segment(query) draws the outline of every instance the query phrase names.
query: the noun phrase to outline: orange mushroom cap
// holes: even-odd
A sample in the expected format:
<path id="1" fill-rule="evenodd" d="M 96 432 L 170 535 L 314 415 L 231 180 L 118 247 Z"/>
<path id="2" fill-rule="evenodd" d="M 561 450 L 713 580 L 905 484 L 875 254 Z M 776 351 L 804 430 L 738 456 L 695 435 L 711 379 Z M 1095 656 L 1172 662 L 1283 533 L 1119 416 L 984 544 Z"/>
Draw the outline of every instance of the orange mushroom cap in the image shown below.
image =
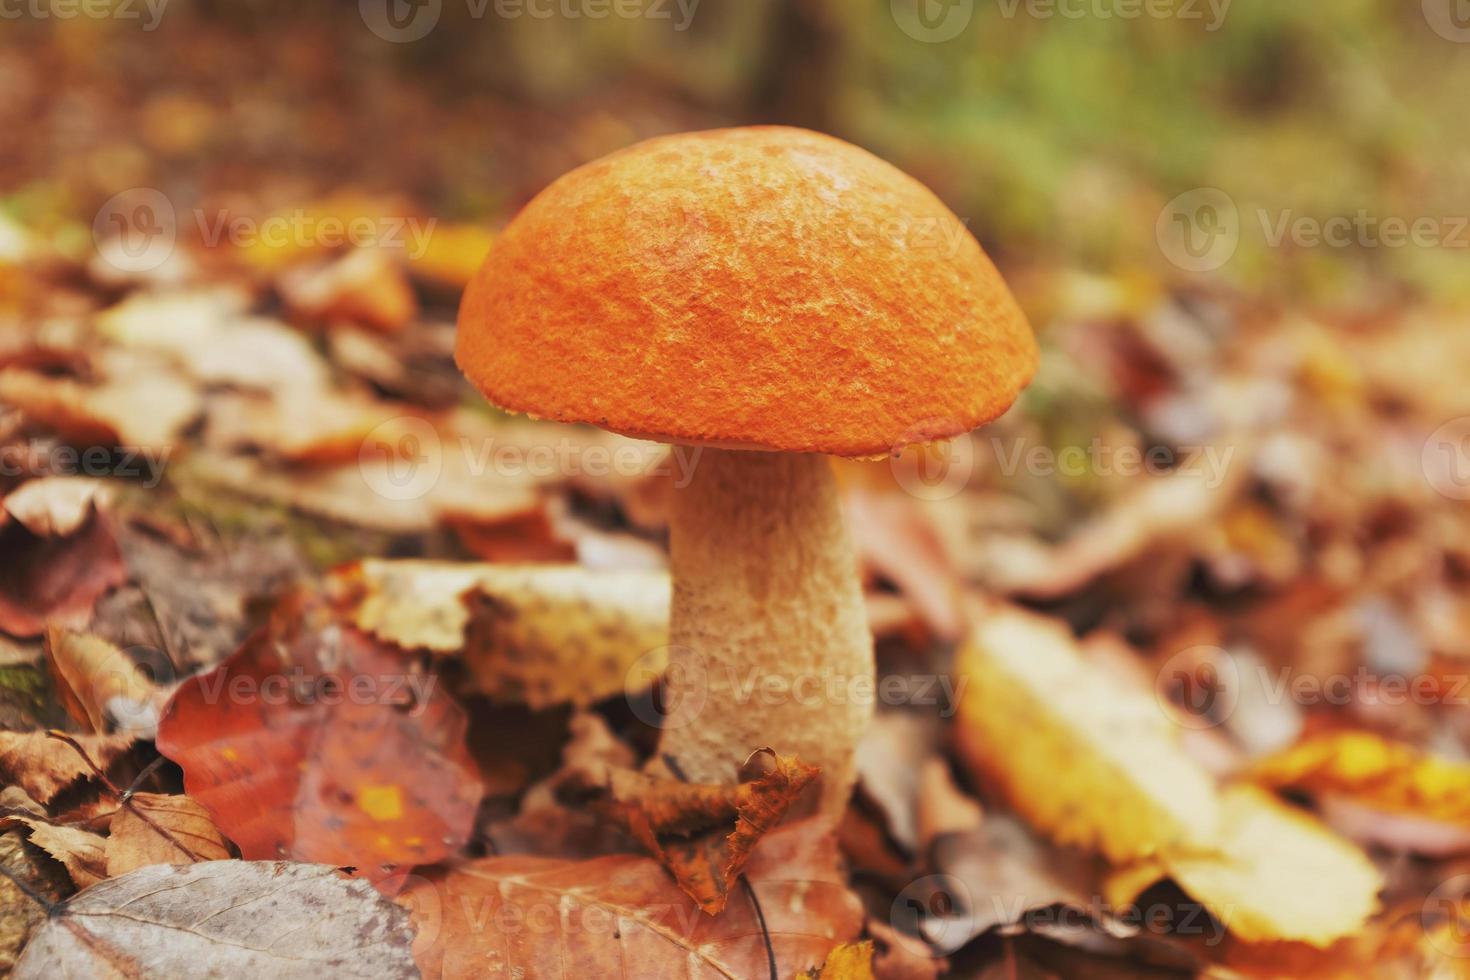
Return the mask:
<path id="1" fill-rule="evenodd" d="M 507 409 L 660 441 L 867 457 L 968 431 L 1005 412 L 1034 373 L 1038 353 L 1030 328 L 998 272 L 961 221 L 918 181 L 860 148 L 828 136 L 795 128 L 753 127 L 690 133 L 648 140 L 565 174 L 534 198 L 506 228 L 465 293 L 458 320 L 457 363 L 489 400 Z"/>

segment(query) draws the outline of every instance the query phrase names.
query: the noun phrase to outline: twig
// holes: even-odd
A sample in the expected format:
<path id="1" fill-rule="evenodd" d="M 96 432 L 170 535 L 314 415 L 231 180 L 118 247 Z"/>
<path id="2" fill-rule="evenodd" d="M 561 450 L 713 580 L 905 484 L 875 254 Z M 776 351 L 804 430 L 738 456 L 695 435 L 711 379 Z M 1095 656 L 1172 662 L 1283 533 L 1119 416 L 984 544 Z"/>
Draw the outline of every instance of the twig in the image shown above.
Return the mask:
<path id="1" fill-rule="evenodd" d="M 762 909 L 752 886 L 746 876 L 742 874 L 739 879 L 755 911 L 767 953 L 769 970 L 771 980 L 779 980 L 775 955 Z"/>
<path id="2" fill-rule="evenodd" d="M 22 893 L 43 908 L 49 916 L 54 914 L 58 906 L 44 897 L 27 883 L 4 865 L 0 865 L 0 874 L 4 874 Z"/>
<path id="3" fill-rule="evenodd" d="M 197 863 L 204 859 L 184 845 L 169 831 L 154 821 L 150 816 L 134 805 L 132 800 L 133 786 L 126 791 L 120 790 L 96 764 L 77 740 L 68 734 L 57 730 L 48 730 L 48 736 L 67 743 L 79 754 L 103 784 L 119 801 L 121 806 L 126 808 L 191 860 Z"/>

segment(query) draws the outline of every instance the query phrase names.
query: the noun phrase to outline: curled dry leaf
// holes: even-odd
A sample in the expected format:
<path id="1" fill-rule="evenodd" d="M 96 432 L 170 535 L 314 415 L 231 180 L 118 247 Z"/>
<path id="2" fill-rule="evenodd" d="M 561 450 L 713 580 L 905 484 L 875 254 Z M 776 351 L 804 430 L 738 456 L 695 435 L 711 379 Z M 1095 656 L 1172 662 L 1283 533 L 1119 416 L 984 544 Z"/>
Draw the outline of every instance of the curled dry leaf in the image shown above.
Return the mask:
<path id="1" fill-rule="evenodd" d="M 163 864 L 180 864 L 228 859 L 230 855 L 228 844 L 203 807 L 186 796 L 135 792 L 112 816 L 105 848 L 107 877 L 116 877 L 148 865 Z"/>
<path id="2" fill-rule="evenodd" d="M 414 953 L 426 977 L 456 977 L 498 972 L 508 977 L 627 976 L 642 980 L 767 977 L 790 977 L 821 965 L 835 946 L 854 940 L 862 926 L 861 906 L 846 887 L 833 841 L 825 829 L 804 821 L 766 837 L 745 871 L 750 893 L 742 889 L 718 916 L 706 916 L 653 859 L 625 855 L 597 858 L 580 862 L 538 857 L 493 857 L 411 878 L 398 899 L 411 906 L 418 934 Z"/>
<path id="3" fill-rule="evenodd" d="M 94 778 L 95 773 L 73 746 L 42 731 L 21 733 L 0 731 L 0 783 L 18 785 L 38 803 L 47 804 L 62 790 L 80 781 Z M 131 732 L 109 735 L 82 735 L 73 737 L 95 764 L 105 772 L 136 743 L 138 737 Z"/>
<path id="4" fill-rule="evenodd" d="M 401 864 L 427 864 L 454 852 L 469 835 L 482 787 L 464 742 L 466 723 L 462 710 L 436 687 L 437 678 L 353 629 L 339 625 L 312 599 L 298 594 L 283 601 L 267 624 L 220 666 L 181 685 L 165 708 L 157 739 L 159 750 L 183 768 L 188 795 L 202 805 L 247 859 L 282 856 L 360 868 L 368 877 L 383 878 Z"/>
<path id="5" fill-rule="evenodd" d="M 162 702 L 162 695 L 128 655 L 102 638 L 53 627 L 47 630 L 45 648 L 46 663 L 57 697 L 72 718 L 92 733 L 108 731 L 111 722 L 118 722 L 122 728 L 148 738 L 156 731 L 158 709 Z"/>
<path id="6" fill-rule="evenodd" d="M 745 767 L 752 777 L 734 786 L 683 783 L 637 771 L 616 769 L 585 773 L 582 788 L 591 795 L 587 802 L 619 824 L 668 870 L 678 884 L 710 916 L 723 911 L 755 845 L 778 825 L 795 799 L 820 771 L 792 757 L 783 757 L 764 747 L 752 755 Z"/>
<path id="7" fill-rule="evenodd" d="M 281 862 L 215 861 L 183 866 L 154 865 L 105 881 L 62 904 L 34 935 L 13 974 L 20 980 L 61 976 L 160 977 L 209 975 L 284 978 L 357 977 L 381 979 L 418 977 L 411 954 L 412 931 L 406 914 L 364 882 L 345 879 L 332 867 Z"/>
<path id="8" fill-rule="evenodd" d="M 83 889 L 108 877 L 105 852 L 106 842 L 103 837 L 80 828 L 52 823 L 42 817 L 12 815 L 0 817 L 0 833 L 17 828 L 23 829 L 29 842 L 60 863 L 77 886 Z"/>
<path id="9" fill-rule="evenodd" d="M 407 649 L 425 649 L 437 654 L 462 653 L 477 690 L 497 699 L 523 702 L 534 708 L 567 703 L 584 704 L 625 692 L 630 682 L 647 687 L 663 668 L 668 640 L 669 580 L 667 573 L 641 570 L 595 571 L 571 565 L 497 565 L 369 560 L 339 571 L 337 579 L 355 625 L 378 638 Z"/>

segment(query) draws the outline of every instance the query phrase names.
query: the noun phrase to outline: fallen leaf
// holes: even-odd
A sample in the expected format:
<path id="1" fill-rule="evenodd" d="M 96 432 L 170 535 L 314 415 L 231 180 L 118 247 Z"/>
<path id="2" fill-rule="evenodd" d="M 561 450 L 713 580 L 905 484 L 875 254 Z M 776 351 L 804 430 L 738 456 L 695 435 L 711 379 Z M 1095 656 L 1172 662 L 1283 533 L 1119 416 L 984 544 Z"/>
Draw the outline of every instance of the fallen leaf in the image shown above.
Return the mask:
<path id="1" fill-rule="evenodd" d="M 15 970 L 17 980 L 63 976 L 198 976 L 203 969 L 215 976 L 417 978 L 411 953 L 412 931 L 405 912 L 380 896 L 366 882 L 347 880 L 330 867 L 280 862 L 215 861 L 183 866 L 155 865 L 100 883 L 62 904 L 34 934 Z"/>
<path id="2" fill-rule="evenodd" d="M 493 235 L 480 225 L 437 222 L 424 240 L 419 254 L 409 253 L 409 271 L 415 278 L 432 285 L 452 290 L 456 296 L 468 283 L 484 262 L 492 246 Z"/>
<path id="3" fill-rule="evenodd" d="M 338 572 L 338 584 L 349 596 L 350 618 L 362 630 L 406 649 L 425 649 L 438 654 L 462 653 L 476 689 L 496 699 L 523 702 L 534 708 L 563 703 L 585 704 L 625 692 L 632 681 L 646 687 L 664 668 L 670 591 L 668 573 L 635 570 L 595 571 L 571 565 L 492 565 L 436 562 L 368 560 Z"/>
<path id="4" fill-rule="evenodd" d="M 48 624 L 83 630 L 91 622 L 95 605 L 106 593 L 127 581 L 127 571 L 109 523 L 99 516 L 87 522 L 80 530 L 66 537 L 38 537 L 17 523 L 0 527 L 0 551 L 8 559 L 0 568 L 0 630 L 19 638 L 40 637 Z"/>
<path id="5" fill-rule="evenodd" d="M 10 875 L 0 875 L 0 975 L 11 976 L 15 965 L 33 930 L 46 921 L 46 910 L 22 890 L 16 879 L 34 894 L 51 903 L 59 903 L 73 888 L 66 871 L 25 843 L 22 830 L 0 833 L 0 864 L 6 868 Z"/>
<path id="6" fill-rule="evenodd" d="M 418 304 L 399 261 L 384 247 L 360 247 L 351 249 L 345 256 L 325 263 L 289 268 L 277 279 L 277 287 L 287 307 L 296 315 L 309 321 L 327 323 L 341 319 L 391 333 L 402 329 L 418 314 Z"/>
<path id="7" fill-rule="evenodd" d="M 155 360 L 133 356 L 118 348 L 99 354 L 100 380 L 88 385 L 72 378 L 52 376 L 17 368 L 0 369 L 0 400 L 20 409 L 30 421 L 53 430 L 72 443 L 83 446 L 123 447 L 155 453 L 173 452 L 182 429 L 199 414 L 203 402 L 195 387 Z"/>
<path id="8" fill-rule="evenodd" d="M 112 496 L 111 487 L 102 480 L 82 477 L 50 476 L 28 481 L 4 497 L 4 511 L 37 537 L 67 537 L 79 530 L 91 517 L 95 511 L 108 505 Z"/>
<path id="9" fill-rule="evenodd" d="M 729 901 L 731 891 L 757 843 L 778 825 L 793 802 L 818 774 L 818 769 L 764 747 L 753 754 L 743 767 L 749 778 L 734 786 L 685 783 L 634 770 L 602 769 L 585 773 L 581 786 L 590 796 L 583 802 L 618 823 L 668 870 L 680 887 L 709 915 L 719 914 Z"/>
<path id="10" fill-rule="evenodd" d="M 1318 796 L 1338 796 L 1387 813 L 1470 828 L 1470 766 L 1425 753 L 1406 743 L 1393 741 L 1367 731 L 1336 731 L 1316 735 L 1254 764 L 1246 775 L 1264 787 L 1301 789 Z"/>
<path id="11" fill-rule="evenodd" d="M 857 943 L 844 944 L 834 948 L 823 965 L 818 969 L 813 969 L 801 974 L 805 980 L 873 980 L 874 945 L 872 939 Z"/>
<path id="12" fill-rule="evenodd" d="M 18 785 L 38 803 L 47 804 L 60 792 L 75 783 L 95 777 L 92 769 L 73 746 L 42 731 L 21 733 L 0 731 L 0 783 Z M 137 737 L 132 732 L 108 735 L 80 735 L 74 737 L 94 763 L 105 772 L 136 743 Z"/>
<path id="13" fill-rule="evenodd" d="M 1222 830 L 1212 853 L 1165 854 L 1136 874 L 1125 873 L 1110 889 L 1109 900 L 1120 905 L 1131 903 L 1141 890 L 1162 876 L 1170 877 L 1202 904 L 1236 936 L 1249 942 L 1287 939 L 1322 948 L 1359 931 L 1378 907 L 1377 895 L 1384 882 L 1375 867 L 1358 848 L 1336 836 L 1310 815 L 1281 803 L 1253 786 L 1238 786 L 1222 793 Z"/>
<path id="14" fill-rule="evenodd" d="M 956 672 L 969 680 L 958 710 L 955 738 L 965 759 L 1029 821 L 1057 842 L 1099 850 L 1116 864 L 1138 859 L 1165 849 L 1209 845 L 1219 824 L 1218 803 L 1212 779 L 1176 744 L 1175 731 L 1153 699 L 1117 681 L 1086 659 L 1065 625 L 1009 607 L 995 606 L 977 613 L 972 637 L 957 659 Z"/>
<path id="15" fill-rule="evenodd" d="M 102 836 L 76 827 L 50 823 L 45 818 L 12 815 L 0 817 L 0 832 L 18 828 L 25 828 L 29 842 L 60 863 L 78 888 L 85 888 L 108 877 L 104 850 L 106 843 Z"/>
<path id="16" fill-rule="evenodd" d="M 47 630 L 45 648 L 46 662 L 56 696 L 74 720 L 91 732 L 106 732 L 116 723 L 120 728 L 151 738 L 156 729 L 158 712 L 162 699 L 159 691 L 126 653 L 100 637 L 73 632 L 54 626 Z"/>
<path id="17" fill-rule="evenodd" d="M 186 789 L 248 860 L 278 856 L 359 868 L 371 879 L 390 875 L 396 866 L 430 863 L 452 853 L 468 838 L 482 787 L 464 743 L 466 721 L 463 712 L 410 660 L 335 622 L 312 598 L 294 594 L 279 605 L 268 623 L 216 669 L 183 682 L 166 706 L 157 737 L 158 749 L 183 768 Z"/>
<path id="18" fill-rule="evenodd" d="M 159 864 L 180 864 L 228 859 L 231 855 L 228 844 L 203 807 L 185 795 L 134 793 L 112 816 L 105 848 L 107 877 L 116 877 L 145 866 Z"/>
<path id="19" fill-rule="evenodd" d="M 863 923 L 860 905 L 846 887 L 831 835 L 804 822 L 768 836 L 751 858 L 745 877 L 760 911 L 743 889 L 717 917 L 704 914 L 653 859 L 625 855 L 604 857 L 581 862 L 539 857 L 490 857 L 411 879 L 398 899 L 411 906 L 418 933 L 414 954 L 426 977 L 456 977 L 498 972 L 507 976 L 631 976 L 644 980 L 708 978 L 790 977 L 822 964 L 834 947 L 855 939 Z"/>

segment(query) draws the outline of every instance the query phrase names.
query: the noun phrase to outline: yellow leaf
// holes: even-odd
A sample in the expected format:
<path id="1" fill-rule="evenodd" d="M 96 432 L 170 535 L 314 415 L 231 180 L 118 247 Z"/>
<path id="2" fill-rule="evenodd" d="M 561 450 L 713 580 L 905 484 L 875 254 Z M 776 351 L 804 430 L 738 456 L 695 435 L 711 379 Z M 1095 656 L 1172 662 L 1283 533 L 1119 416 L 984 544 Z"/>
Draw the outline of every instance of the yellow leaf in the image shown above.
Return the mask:
<path id="1" fill-rule="evenodd" d="M 1391 741 L 1369 732 L 1342 731 L 1313 736 L 1256 764 L 1249 775 L 1258 783 L 1275 788 L 1292 787 L 1310 792 L 1342 795 L 1379 810 L 1470 827 L 1470 766 L 1432 756 L 1406 744 Z"/>
<path id="2" fill-rule="evenodd" d="M 155 729 L 162 695 L 128 655 L 101 637 L 72 632 L 53 626 L 47 629 L 44 649 L 48 670 L 59 700 L 73 718 L 94 733 L 107 732 L 112 721 L 125 730 L 150 732 Z"/>
<path id="3" fill-rule="evenodd" d="M 872 960 L 874 951 L 874 944 L 870 939 L 861 942 L 843 944 L 834 948 L 821 968 L 808 971 L 802 976 L 811 980 L 873 980 Z"/>
<path id="4" fill-rule="evenodd" d="M 459 289 L 465 287 L 484 261 L 490 250 L 493 238 L 489 231 L 477 225 L 453 225 L 438 223 L 425 235 L 420 254 L 409 253 L 410 271 L 416 278 L 437 285 Z"/>
<path id="5" fill-rule="evenodd" d="M 1176 744 L 1175 731 L 1154 699 L 1120 682 L 1084 657 L 1064 625 L 1011 608 L 997 607 L 981 615 L 957 666 L 966 684 L 959 711 L 957 737 L 961 753 L 1028 820 L 1059 843 L 1095 848 L 1117 864 L 1139 860 L 1164 849 L 1203 845 L 1214 837 L 1219 817 L 1215 788 L 1209 775 Z"/>
<path id="6" fill-rule="evenodd" d="M 353 593 L 349 603 L 355 625 L 385 641 L 410 649 L 422 648 L 437 653 L 461 653 L 479 691 L 502 700 L 522 702 L 536 708 L 563 703 L 584 704 L 626 691 L 630 681 L 644 687 L 663 669 L 668 641 L 669 577 L 664 571 L 594 571 L 574 565 L 520 565 L 368 560 L 337 573 L 338 585 Z"/>
<path id="7" fill-rule="evenodd" d="M 1377 869 L 1358 848 L 1338 837 L 1314 818 L 1251 786 L 1236 786 L 1222 793 L 1222 828 L 1214 853 L 1164 855 L 1112 884 L 1109 900 L 1130 901 L 1156 880 L 1167 875 L 1222 922 L 1231 933 L 1248 942 L 1287 940 L 1323 947 L 1358 932 L 1377 909 L 1377 894 L 1383 883 Z"/>
<path id="8" fill-rule="evenodd" d="M 1142 689 L 1123 682 L 1083 656 L 1066 626 L 1010 608 L 984 610 L 959 663 L 967 684 L 959 712 L 958 746 L 988 785 L 998 787 L 1014 808 L 1056 842 L 1094 848 L 1119 867 L 1108 884 L 1109 902 L 1124 906 L 1159 878 L 1170 877 L 1246 941 L 1293 940 L 1323 947 L 1358 930 L 1375 909 L 1381 877 L 1362 852 L 1308 815 L 1287 807 L 1253 786 L 1220 790 L 1202 767 L 1178 748 L 1162 707 Z"/>

